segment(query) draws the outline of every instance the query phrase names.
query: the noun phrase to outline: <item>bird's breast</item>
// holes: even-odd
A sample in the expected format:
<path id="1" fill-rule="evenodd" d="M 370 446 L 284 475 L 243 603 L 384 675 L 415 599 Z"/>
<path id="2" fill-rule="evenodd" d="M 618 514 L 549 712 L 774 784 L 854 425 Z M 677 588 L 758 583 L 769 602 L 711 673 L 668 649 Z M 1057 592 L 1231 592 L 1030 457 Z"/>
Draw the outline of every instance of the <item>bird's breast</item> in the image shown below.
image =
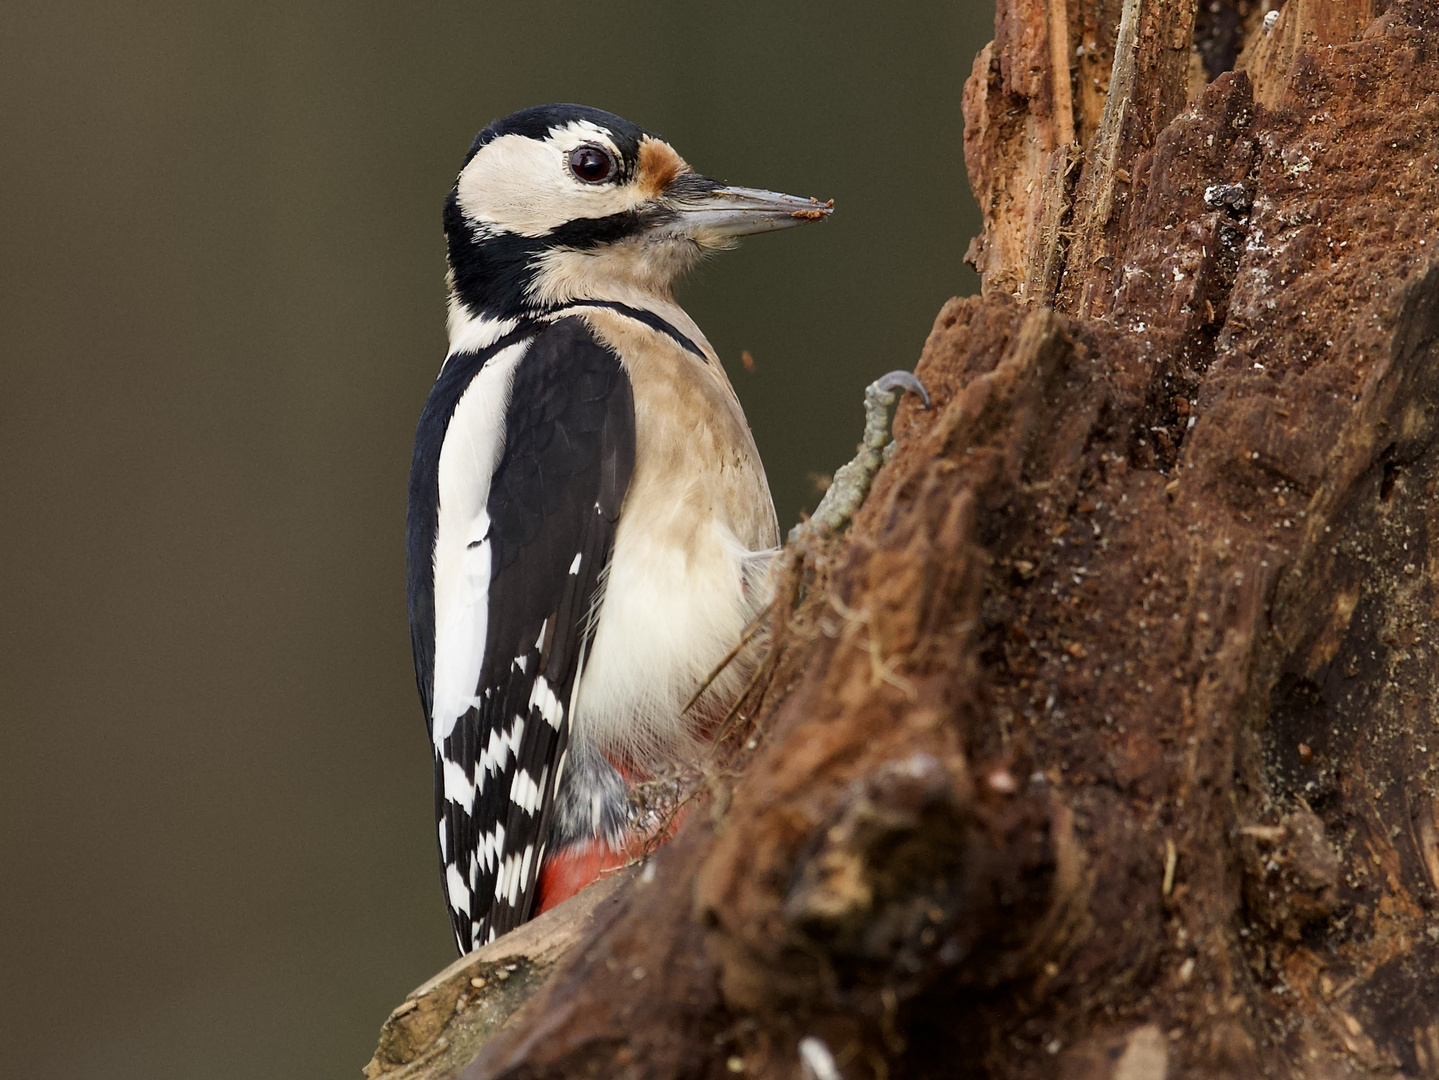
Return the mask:
<path id="1" fill-rule="evenodd" d="M 576 709 L 576 734 L 641 767 L 692 751 L 694 734 L 704 718 L 704 708 L 679 716 L 691 695 L 739 640 L 767 600 L 764 567 L 778 540 L 777 522 L 765 475 L 741 408 L 717 360 L 703 361 L 664 335 L 620 315 L 585 314 L 621 357 L 632 382 L 636 426 L 636 463 L 618 527 L 609 572 Z M 728 704 L 749 675 L 746 657 L 717 679 L 707 698 Z"/>

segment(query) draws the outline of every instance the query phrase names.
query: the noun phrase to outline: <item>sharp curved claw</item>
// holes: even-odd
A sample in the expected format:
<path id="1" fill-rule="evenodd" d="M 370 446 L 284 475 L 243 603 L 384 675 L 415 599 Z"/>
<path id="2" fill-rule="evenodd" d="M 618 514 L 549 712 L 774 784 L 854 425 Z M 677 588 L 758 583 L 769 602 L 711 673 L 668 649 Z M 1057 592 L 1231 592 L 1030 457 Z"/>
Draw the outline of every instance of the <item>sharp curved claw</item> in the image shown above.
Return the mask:
<path id="1" fill-rule="evenodd" d="M 894 370 L 880 377 L 874 384 L 881 390 L 886 391 L 903 390 L 916 394 L 921 400 L 923 408 L 927 410 L 931 408 L 931 399 L 926 389 L 920 380 L 911 372 L 904 370 Z"/>

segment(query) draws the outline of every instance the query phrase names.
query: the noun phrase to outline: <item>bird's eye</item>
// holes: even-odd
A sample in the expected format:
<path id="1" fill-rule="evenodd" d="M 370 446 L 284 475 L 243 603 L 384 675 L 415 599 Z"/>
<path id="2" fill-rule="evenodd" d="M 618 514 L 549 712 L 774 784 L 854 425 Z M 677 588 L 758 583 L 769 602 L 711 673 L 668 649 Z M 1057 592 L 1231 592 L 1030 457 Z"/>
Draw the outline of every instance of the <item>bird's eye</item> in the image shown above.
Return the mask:
<path id="1" fill-rule="evenodd" d="M 571 152 L 568 159 L 570 170 L 580 180 L 587 183 L 600 183 L 610 178 L 615 170 L 615 162 L 610 153 L 600 146 L 586 143 Z"/>

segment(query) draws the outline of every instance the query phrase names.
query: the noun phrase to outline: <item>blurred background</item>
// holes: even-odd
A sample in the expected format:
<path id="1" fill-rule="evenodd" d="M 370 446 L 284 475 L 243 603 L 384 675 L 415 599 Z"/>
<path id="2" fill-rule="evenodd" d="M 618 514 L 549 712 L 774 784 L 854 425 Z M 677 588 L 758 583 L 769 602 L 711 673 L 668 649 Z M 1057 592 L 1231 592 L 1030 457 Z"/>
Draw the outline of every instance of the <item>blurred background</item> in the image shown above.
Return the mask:
<path id="1" fill-rule="evenodd" d="M 730 181 L 837 200 L 826 225 L 753 240 L 706 265 L 680 295 L 723 357 L 749 414 L 785 524 L 816 499 L 811 473 L 828 473 L 850 456 L 861 429 L 861 387 L 885 369 L 913 366 L 939 305 L 978 286 L 960 257 L 979 224 L 962 168 L 960 93 L 974 55 L 993 32 L 989 3 L 749 3 L 230 4 L 98 3 L 6 4 L 0 15 L 0 835 L 0 1073 L 25 1078 L 356 1078 L 390 1007 L 454 956 L 440 891 L 432 828 L 429 753 L 411 670 L 403 584 L 403 520 L 412 427 L 444 353 L 441 201 L 474 134 L 485 122 L 528 104 L 567 99 L 607 108 L 663 134 L 700 170 Z"/>

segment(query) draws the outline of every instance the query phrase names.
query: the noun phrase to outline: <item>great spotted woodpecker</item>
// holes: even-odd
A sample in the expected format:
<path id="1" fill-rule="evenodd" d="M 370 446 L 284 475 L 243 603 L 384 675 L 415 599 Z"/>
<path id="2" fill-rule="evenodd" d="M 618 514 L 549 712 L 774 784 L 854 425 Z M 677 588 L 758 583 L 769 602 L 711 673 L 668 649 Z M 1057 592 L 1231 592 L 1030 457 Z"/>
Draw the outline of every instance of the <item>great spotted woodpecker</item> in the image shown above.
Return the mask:
<path id="1" fill-rule="evenodd" d="M 409 613 L 417 680 L 431 734 L 438 840 L 445 891 L 457 945 L 466 952 L 532 918 L 548 880 L 563 877 L 566 861 L 613 862 L 628 840 L 627 781 L 698 752 L 706 721 L 736 697 L 747 673 L 744 660 L 725 669 L 692 710 L 684 707 L 767 602 L 766 567 L 780 539 L 765 474 L 742 410 L 713 348 L 672 296 L 672 282 L 707 252 L 732 246 L 739 237 L 825 218 L 831 207 L 816 200 L 721 184 L 697 173 L 661 138 L 605 111 L 562 103 L 522 110 L 481 130 L 445 203 L 449 353 L 420 416 L 411 470 L 407 537 Z"/>

